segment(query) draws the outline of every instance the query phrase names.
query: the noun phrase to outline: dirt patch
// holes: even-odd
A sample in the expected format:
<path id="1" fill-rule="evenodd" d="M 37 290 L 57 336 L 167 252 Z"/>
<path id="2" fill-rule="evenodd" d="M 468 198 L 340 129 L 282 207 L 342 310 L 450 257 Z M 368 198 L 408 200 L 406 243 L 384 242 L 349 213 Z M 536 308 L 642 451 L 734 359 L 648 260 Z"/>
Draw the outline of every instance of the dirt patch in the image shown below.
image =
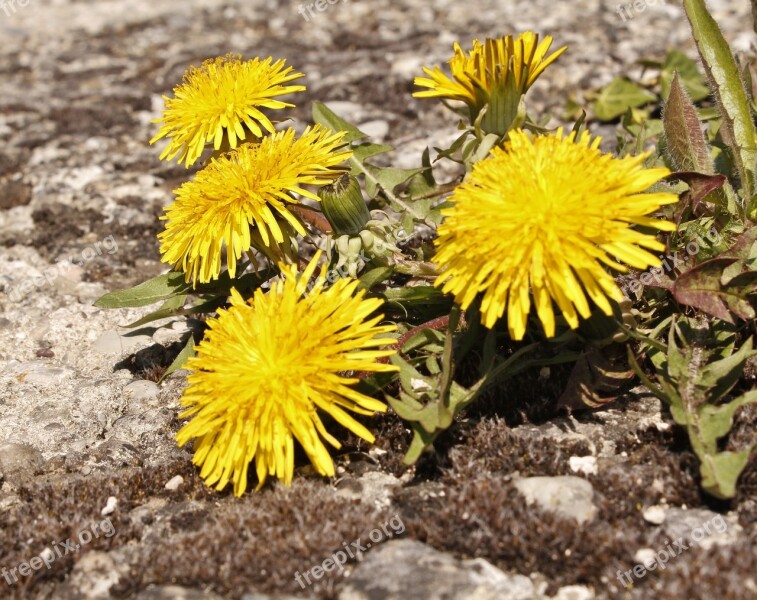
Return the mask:
<path id="1" fill-rule="evenodd" d="M 10 182 L 0 183 L 0 210 L 7 210 L 19 206 L 26 206 L 31 202 L 32 196 L 32 185 L 19 181 L 8 181 Z"/>

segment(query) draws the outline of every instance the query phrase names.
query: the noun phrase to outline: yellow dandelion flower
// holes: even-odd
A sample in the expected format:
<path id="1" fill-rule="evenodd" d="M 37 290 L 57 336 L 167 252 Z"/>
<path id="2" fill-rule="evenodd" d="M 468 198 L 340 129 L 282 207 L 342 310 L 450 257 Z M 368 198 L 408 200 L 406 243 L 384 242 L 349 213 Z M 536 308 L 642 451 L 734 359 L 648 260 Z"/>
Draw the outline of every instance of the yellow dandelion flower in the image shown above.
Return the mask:
<path id="1" fill-rule="evenodd" d="M 332 168 L 351 156 L 351 150 L 341 149 L 343 133 L 334 133 L 317 125 L 308 129 L 297 139 L 292 128 L 264 138 L 259 144 L 246 144 L 231 152 L 214 159 L 190 181 L 175 190 L 176 200 L 167 208 L 161 219 L 167 221 L 165 230 L 160 233 L 162 260 L 185 272 L 187 281 L 204 283 L 217 278 L 221 271 L 222 249 L 225 245 L 228 270 L 235 277 L 237 260 L 252 247 L 255 238 L 261 239 L 266 246 L 284 243 L 284 236 L 276 217 L 283 219 L 300 235 L 306 234 L 303 227 L 288 207 L 299 202 L 291 193 L 317 200 L 319 196 L 301 186 L 328 184 L 342 173 Z"/>
<path id="2" fill-rule="evenodd" d="M 180 403 L 187 409 L 179 417 L 193 417 L 176 435 L 180 446 L 195 438 L 193 461 L 208 485 L 222 490 L 231 479 L 237 496 L 246 490 L 249 463 L 254 460 L 259 490 L 269 475 L 279 477 L 288 486 L 294 475 L 294 439 L 299 443 L 320 475 L 334 476 L 334 463 L 322 440 L 339 449 L 340 444 L 325 428 L 319 414 L 323 413 L 370 443 L 375 437 L 346 411 L 366 415 L 387 410 L 384 404 L 353 389 L 358 380 L 344 372 L 389 372 L 397 368 L 377 361 L 396 352 L 392 349 L 377 349 L 395 342 L 394 338 L 381 336 L 395 330 L 395 325 L 379 325 L 384 316 L 372 316 L 381 306 L 382 300 L 365 298 L 364 291 L 356 292 L 358 280 L 341 279 L 326 289 L 324 266 L 314 284 L 309 283 L 316 269 L 320 252 L 299 277 L 294 266 L 282 266 L 283 279 L 277 280 L 267 294 L 258 289 L 248 302 L 232 290 L 231 307 L 210 320 L 205 339 L 196 347 L 197 355 L 186 364 L 192 372 Z"/>
<path id="3" fill-rule="evenodd" d="M 524 94 L 544 70 L 558 58 L 567 48 L 562 47 L 547 57 L 547 53 L 554 39 L 547 35 L 540 43 L 538 34 L 529 31 L 518 35 L 516 39 L 509 35 L 496 39 L 486 39 L 484 43 L 474 39 L 472 50 L 467 53 L 455 42 L 454 47 L 454 55 L 449 62 L 452 77 L 447 76 L 439 67 L 429 68 L 424 66 L 423 70 L 428 77 L 417 77 L 414 85 L 430 89 L 414 93 L 414 97 L 440 97 L 464 102 L 470 107 L 472 118 L 476 117 L 482 108 L 488 103 L 493 90 L 504 87 L 508 80 L 512 79 L 513 88 L 519 96 Z"/>
<path id="4" fill-rule="evenodd" d="M 184 75 L 183 82 L 174 89 L 174 98 L 164 97 L 166 107 L 161 118 L 156 119 L 153 123 L 163 123 L 157 135 L 150 140 L 151 145 L 164 137 L 170 138 L 170 142 L 160 155 L 160 159 L 171 160 L 178 155 L 178 162 L 190 166 L 198 160 L 208 142 L 212 141 L 216 150 L 220 149 L 225 134 L 229 149 L 237 148 L 238 140 L 245 140 L 248 131 L 258 138 L 264 136 L 263 129 L 270 133 L 275 132 L 274 125 L 260 109 L 279 109 L 295 105 L 274 99 L 278 96 L 305 90 L 305 85 L 283 85 L 304 75 L 286 66 L 283 59 L 273 62 L 272 58 L 243 61 L 240 55 L 230 54 L 224 57 L 206 60 L 199 68 L 193 67 Z"/>
<path id="5" fill-rule="evenodd" d="M 633 228 L 633 224 L 674 232 L 675 224 L 645 216 L 678 199 L 671 193 L 642 193 L 670 172 L 664 168 L 643 168 L 645 156 L 617 158 L 599 151 L 600 138 L 591 139 L 587 131 L 578 140 L 573 132 L 565 138 L 562 131 L 532 140 L 524 131 L 514 130 L 504 148 L 495 148 L 487 158 L 475 164 L 467 180 L 453 192 L 451 207 L 443 212 L 445 219 L 438 232 L 436 261 L 443 272 L 435 284 L 453 295 L 463 308 L 467 308 L 479 293 L 483 293 L 481 308 L 483 324 L 490 329 L 506 310 L 511 339 L 522 340 L 531 304 L 530 289 L 538 316 L 548 337 L 555 335 L 554 301 L 571 327 L 578 327 L 578 315 L 586 319 L 590 314 L 589 299 L 607 315 L 613 314 L 609 300 L 621 301 L 623 295 L 603 265 L 625 273 L 627 265 L 640 269 L 662 264 L 651 251 L 663 251 L 665 247 L 652 236 Z"/>

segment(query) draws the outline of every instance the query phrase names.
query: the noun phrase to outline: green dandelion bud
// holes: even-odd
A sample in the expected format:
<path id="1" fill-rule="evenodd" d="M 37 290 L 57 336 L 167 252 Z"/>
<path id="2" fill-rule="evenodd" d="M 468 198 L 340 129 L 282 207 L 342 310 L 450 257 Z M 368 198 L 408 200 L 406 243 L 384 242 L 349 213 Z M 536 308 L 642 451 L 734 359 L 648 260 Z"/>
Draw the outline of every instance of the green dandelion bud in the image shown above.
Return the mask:
<path id="1" fill-rule="evenodd" d="M 318 192 L 321 202 L 322 210 L 332 227 L 334 236 L 348 235 L 353 236 L 358 235 L 365 227 L 371 217 L 366 204 L 363 199 L 359 184 L 355 178 L 346 173 L 332 183 L 323 187 Z"/>

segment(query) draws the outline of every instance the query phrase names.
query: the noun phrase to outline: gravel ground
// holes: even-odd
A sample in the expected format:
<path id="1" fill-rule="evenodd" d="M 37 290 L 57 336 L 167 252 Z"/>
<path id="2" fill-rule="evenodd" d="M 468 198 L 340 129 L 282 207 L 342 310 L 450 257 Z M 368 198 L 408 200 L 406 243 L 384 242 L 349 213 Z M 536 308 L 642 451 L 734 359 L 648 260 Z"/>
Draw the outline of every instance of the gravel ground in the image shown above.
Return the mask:
<path id="1" fill-rule="evenodd" d="M 696 463 L 660 405 L 639 390 L 606 411 L 577 417 L 539 418 L 526 407 L 548 403 L 556 392 L 543 377 L 511 390 L 468 415 L 440 443 L 437 452 L 410 471 L 400 465 L 409 434 L 391 415 L 377 420 L 379 442 L 372 450 L 351 439 L 340 456 L 338 480 L 324 483 L 303 466 L 290 490 L 274 485 L 240 499 L 206 490 L 190 463 L 190 455 L 173 442 L 182 376 L 157 386 L 151 379 L 172 359 L 187 331 L 185 324 L 127 334 L 121 326 L 140 318 L 146 310 L 103 311 L 91 305 L 98 296 L 162 272 L 156 241 L 159 215 L 187 171 L 159 160 L 149 144 L 163 100 L 188 65 L 225 53 L 285 57 L 307 76 L 308 93 L 293 115 L 307 122 L 310 100 L 326 101 L 343 116 L 399 148 L 392 158 L 399 167 L 415 166 L 424 147 L 452 140 L 455 124 L 435 103 L 411 98 L 412 80 L 422 66 L 446 61 L 452 42 L 534 28 L 570 48 L 532 89 L 530 110 L 561 113 L 567 94 L 595 89 L 621 73 L 632 72 L 639 57 L 661 58 L 673 46 L 694 54 L 679 3 L 643 0 L 620 12 L 616 1 L 343 1 L 303 18 L 297 1 L 4 0 L 0 2 L 0 490 L 0 597 L 74 599 L 107 598 L 214 598 L 319 597 L 343 600 L 405 598 L 756 598 L 757 466 L 747 468 L 740 496 L 730 505 L 707 503 L 696 490 Z M 749 2 L 709 1 L 712 11 L 737 49 L 753 43 Z M 378 546 L 325 573 L 312 569 L 358 540 Z M 634 575 L 632 568 L 669 547 L 669 556 L 656 570 Z M 32 561 L 28 573 L 17 576 L 19 564 Z"/>

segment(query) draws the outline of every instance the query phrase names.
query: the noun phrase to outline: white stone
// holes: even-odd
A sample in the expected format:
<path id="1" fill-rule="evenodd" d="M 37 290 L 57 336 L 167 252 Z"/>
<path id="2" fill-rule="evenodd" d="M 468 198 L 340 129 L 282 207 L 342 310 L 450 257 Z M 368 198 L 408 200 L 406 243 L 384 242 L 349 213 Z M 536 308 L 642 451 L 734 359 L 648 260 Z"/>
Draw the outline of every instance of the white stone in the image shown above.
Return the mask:
<path id="1" fill-rule="evenodd" d="M 111 496 L 107 499 L 105 507 L 102 508 L 101 513 L 102 516 L 106 516 L 112 514 L 116 510 L 118 503 L 117 497 Z"/>
<path id="2" fill-rule="evenodd" d="M 645 521 L 652 524 L 656 525 L 660 525 L 665 521 L 666 515 L 665 508 L 661 506 L 657 505 L 653 505 L 644 509 L 642 515 Z"/>
<path id="3" fill-rule="evenodd" d="M 172 491 L 177 490 L 181 486 L 184 481 L 183 476 L 177 475 L 169 480 L 165 485 L 165 489 Z"/>
<path id="4" fill-rule="evenodd" d="M 593 502 L 593 488 L 589 482 L 579 477 L 571 476 L 559 476 L 555 477 L 531 477 L 514 480 L 514 485 L 525 496 L 528 503 L 536 503 L 543 509 L 555 512 L 565 518 L 571 518 L 580 523 L 590 522 L 595 517 L 597 509 Z"/>
<path id="5" fill-rule="evenodd" d="M 598 471 L 596 457 L 592 456 L 571 456 L 569 459 L 569 465 L 572 471 L 576 473 L 582 473 L 586 475 L 595 475 Z"/>
<path id="6" fill-rule="evenodd" d="M 410 383 L 412 388 L 414 392 L 421 392 L 430 391 L 432 388 L 427 382 L 422 379 L 415 378 L 411 378 Z"/>
<path id="7" fill-rule="evenodd" d="M 650 548 L 640 548 L 634 555 L 634 559 L 635 563 L 643 565 L 648 569 L 656 562 L 657 553 L 654 549 Z"/>
<path id="8" fill-rule="evenodd" d="M 592 600 L 595 598 L 595 594 L 593 590 L 585 586 L 577 585 L 563 586 L 559 589 L 556 595 L 551 597 L 551 600 Z"/>

